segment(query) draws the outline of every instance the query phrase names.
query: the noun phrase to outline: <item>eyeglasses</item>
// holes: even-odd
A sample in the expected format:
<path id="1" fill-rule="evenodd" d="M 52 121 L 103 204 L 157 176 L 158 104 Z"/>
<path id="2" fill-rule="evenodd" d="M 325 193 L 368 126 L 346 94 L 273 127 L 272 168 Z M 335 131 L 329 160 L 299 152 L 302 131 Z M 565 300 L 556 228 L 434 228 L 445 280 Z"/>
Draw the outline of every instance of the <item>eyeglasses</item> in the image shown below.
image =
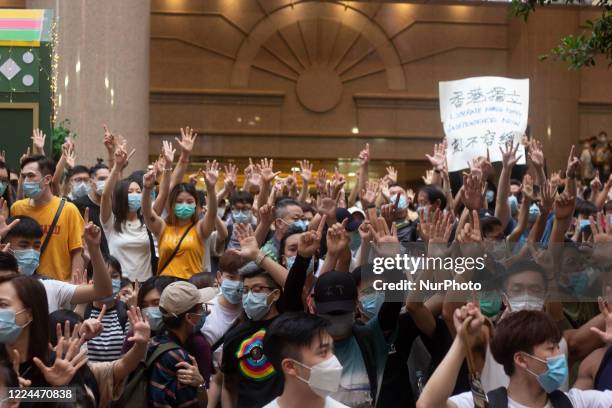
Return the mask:
<path id="1" fill-rule="evenodd" d="M 265 288 L 266 289 L 270 291 L 272 291 L 276 289 L 277 288 L 261 285 L 256 285 L 250 288 L 245 286 L 241 289 L 237 289 L 238 293 L 242 294 L 243 295 L 250 293 L 248 292 L 259 293 L 264 293 Z"/>

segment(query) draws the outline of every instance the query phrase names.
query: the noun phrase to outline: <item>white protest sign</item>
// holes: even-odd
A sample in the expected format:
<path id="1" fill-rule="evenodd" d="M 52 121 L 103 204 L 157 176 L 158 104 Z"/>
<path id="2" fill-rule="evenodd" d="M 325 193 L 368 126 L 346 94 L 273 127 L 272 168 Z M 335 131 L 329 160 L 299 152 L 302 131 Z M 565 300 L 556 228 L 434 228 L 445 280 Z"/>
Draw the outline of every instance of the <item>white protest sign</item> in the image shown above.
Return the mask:
<path id="1" fill-rule="evenodd" d="M 520 142 L 527 125 L 529 100 L 529 79 L 513 79 L 501 77 L 475 77 L 460 80 L 439 82 L 440 113 L 448 145 L 447 149 L 448 171 L 458 171 L 468 167 L 468 161 L 479 156 L 486 156 L 488 147 L 492 162 L 501 161 L 502 157 L 499 147 L 504 147 L 508 141 Z M 524 146 L 520 145 L 516 155 L 523 155 L 517 164 L 525 164 Z"/>

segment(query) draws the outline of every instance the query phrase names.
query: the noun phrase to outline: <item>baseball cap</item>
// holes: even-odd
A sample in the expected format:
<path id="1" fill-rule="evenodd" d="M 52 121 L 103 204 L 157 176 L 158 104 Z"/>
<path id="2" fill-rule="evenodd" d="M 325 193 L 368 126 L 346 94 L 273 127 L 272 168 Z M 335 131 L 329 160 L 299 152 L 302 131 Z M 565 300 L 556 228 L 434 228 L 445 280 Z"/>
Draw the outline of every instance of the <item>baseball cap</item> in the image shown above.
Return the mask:
<path id="1" fill-rule="evenodd" d="M 352 215 L 356 213 L 358 213 L 362 215 L 365 220 L 366 216 L 366 215 L 364 211 L 360 208 L 356 206 L 354 206 L 349 208 L 348 209 L 349 213 Z"/>
<path id="2" fill-rule="evenodd" d="M 361 222 L 353 218 L 352 214 L 345 208 L 336 208 L 336 221 L 340 223 L 344 221 L 343 220 L 349 218 L 346 226 L 346 230 L 350 232 L 356 231 L 360 227 Z"/>
<path id="3" fill-rule="evenodd" d="M 330 271 L 320 276 L 315 285 L 314 290 L 314 299 L 316 306 L 317 313 L 335 313 L 354 312 L 356 303 L 358 297 L 356 284 L 354 278 L 350 273 L 334 271 Z"/>
<path id="4" fill-rule="evenodd" d="M 177 316 L 191 309 L 198 304 L 205 303 L 206 299 L 196 287 L 196 286 L 191 283 L 184 281 L 178 281 L 170 284 L 163 290 L 160 298 L 159 305 L 162 310 L 162 314 L 172 315 Z"/>
<path id="5" fill-rule="evenodd" d="M 206 287 L 204 288 L 198 289 L 202 303 L 211 304 L 213 303 L 213 299 L 218 295 L 219 291 L 219 290 L 213 287 Z"/>

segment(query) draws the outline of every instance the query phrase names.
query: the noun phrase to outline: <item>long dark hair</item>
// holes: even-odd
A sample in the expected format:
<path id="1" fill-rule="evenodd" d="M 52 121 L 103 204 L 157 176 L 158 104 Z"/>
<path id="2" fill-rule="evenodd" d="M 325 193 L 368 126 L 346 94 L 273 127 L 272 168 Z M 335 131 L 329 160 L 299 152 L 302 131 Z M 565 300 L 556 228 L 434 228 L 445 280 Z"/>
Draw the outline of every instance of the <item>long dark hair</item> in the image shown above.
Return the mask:
<path id="1" fill-rule="evenodd" d="M 168 213 L 166 219 L 166 223 L 169 225 L 177 225 L 177 218 L 174 212 L 174 207 L 176 204 L 176 199 L 180 193 L 185 192 L 191 195 L 195 199 L 196 210 L 191 218 L 191 223 L 197 223 L 199 218 L 200 200 L 199 196 L 196 191 L 195 187 L 190 183 L 179 183 L 173 187 L 169 195 L 168 202 Z"/>
<path id="2" fill-rule="evenodd" d="M 10 181 L 11 170 L 8 168 L 4 162 L 0 161 L 0 170 L 5 169 L 7 173 L 7 185 L 5 190 L 1 197 L 5 199 L 7 203 L 8 208 L 10 208 L 14 202 L 14 193 L 11 182 Z"/>
<path id="3" fill-rule="evenodd" d="M 128 195 L 129 187 L 132 182 L 137 183 L 140 187 L 142 192 L 142 183 L 135 179 L 128 178 L 120 181 L 116 186 L 113 195 L 112 210 L 115 218 L 114 225 L 115 232 L 122 232 L 122 224 L 127 221 L 127 217 L 129 212 L 128 201 Z M 137 214 L 142 226 L 144 222 L 140 208 L 137 213 Z"/>
<path id="4" fill-rule="evenodd" d="M 0 284 L 10 282 L 15 289 L 18 298 L 23 303 L 24 307 L 30 310 L 32 320 L 28 327 L 30 331 L 28 349 L 28 361 L 30 361 L 35 357 L 39 358 L 42 362 L 47 362 L 48 356 L 49 328 L 49 320 L 48 305 L 46 291 L 42 283 L 37 279 L 29 276 L 17 274 L 8 274 L 0 276 Z"/>

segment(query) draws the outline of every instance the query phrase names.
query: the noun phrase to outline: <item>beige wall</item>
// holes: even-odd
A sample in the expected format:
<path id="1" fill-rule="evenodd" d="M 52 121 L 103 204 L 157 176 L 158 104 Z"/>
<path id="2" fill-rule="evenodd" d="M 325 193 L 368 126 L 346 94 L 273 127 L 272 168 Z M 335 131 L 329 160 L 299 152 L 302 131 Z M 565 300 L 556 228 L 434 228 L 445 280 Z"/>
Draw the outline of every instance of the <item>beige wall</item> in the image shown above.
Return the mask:
<path id="1" fill-rule="evenodd" d="M 176 135 L 178 127 L 190 124 L 206 136 L 199 142 L 197 154 L 203 157 L 242 158 L 249 156 L 272 156 L 287 159 L 302 158 L 319 159 L 330 165 L 339 158 L 354 158 L 364 142 L 370 142 L 378 171 L 388 162 L 401 166 L 404 181 L 420 178 L 424 155 L 443 134 L 438 112 L 437 82 L 484 74 L 531 78 L 530 122 L 533 135 L 543 140 L 551 168 L 561 168 L 571 144 L 612 124 L 612 74 L 605 63 L 573 73 L 561 62 L 537 60 L 566 34 L 581 31 L 581 22 L 597 12 L 568 7 L 539 9 L 526 22 L 508 15 L 507 5 L 417 4 L 297 1 L 279 0 L 153 0 L 151 18 L 150 125 L 151 137 L 149 153 L 154 156 L 163 138 Z M 358 136 L 350 131 L 358 126 Z"/>

